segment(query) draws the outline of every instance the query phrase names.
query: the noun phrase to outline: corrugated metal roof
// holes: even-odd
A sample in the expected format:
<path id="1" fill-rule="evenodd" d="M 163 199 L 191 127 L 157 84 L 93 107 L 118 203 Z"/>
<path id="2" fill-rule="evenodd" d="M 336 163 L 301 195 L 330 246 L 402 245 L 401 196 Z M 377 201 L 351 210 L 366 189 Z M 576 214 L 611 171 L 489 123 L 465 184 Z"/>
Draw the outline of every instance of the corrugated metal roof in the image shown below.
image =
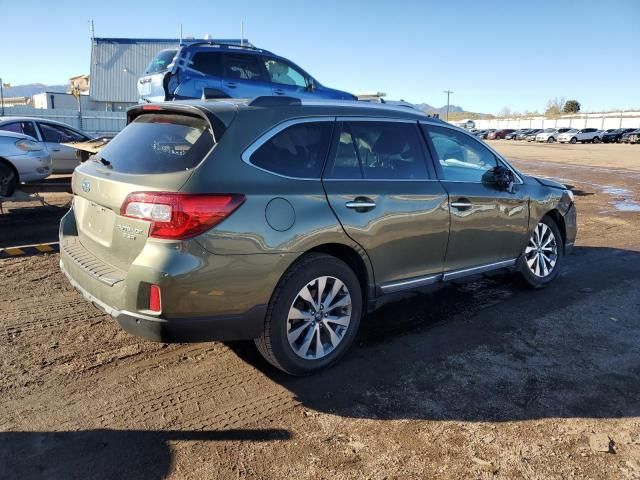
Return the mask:
<path id="1" fill-rule="evenodd" d="M 90 98 L 95 101 L 118 102 L 127 102 L 138 103 L 137 81 L 142 75 L 150 62 L 160 50 L 179 47 L 179 39 L 136 39 L 114 38 L 93 38 L 92 42 L 90 76 Z"/>

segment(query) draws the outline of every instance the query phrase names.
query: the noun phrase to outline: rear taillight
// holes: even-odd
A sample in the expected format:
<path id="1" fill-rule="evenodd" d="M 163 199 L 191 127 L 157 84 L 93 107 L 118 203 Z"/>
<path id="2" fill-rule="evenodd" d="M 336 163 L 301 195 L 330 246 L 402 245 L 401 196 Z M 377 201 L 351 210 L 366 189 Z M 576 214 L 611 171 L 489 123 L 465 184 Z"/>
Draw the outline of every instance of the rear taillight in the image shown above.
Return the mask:
<path id="1" fill-rule="evenodd" d="M 160 289 L 158 285 L 152 284 L 149 291 L 149 310 L 158 313 L 160 313 L 162 309 L 161 304 L 161 298 Z"/>
<path id="2" fill-rule="evenodd" d="M 120 214 L 125 217 L 141 219 L 151 222 L 149 236 L 156 238 L 179 240 L 190 238 L 199 235 L 224 220 L 244 202 L 245 196 L 241 194 L 190 194 L 159 192 L 135 192 L 128 195 L 121 208 Z"/>

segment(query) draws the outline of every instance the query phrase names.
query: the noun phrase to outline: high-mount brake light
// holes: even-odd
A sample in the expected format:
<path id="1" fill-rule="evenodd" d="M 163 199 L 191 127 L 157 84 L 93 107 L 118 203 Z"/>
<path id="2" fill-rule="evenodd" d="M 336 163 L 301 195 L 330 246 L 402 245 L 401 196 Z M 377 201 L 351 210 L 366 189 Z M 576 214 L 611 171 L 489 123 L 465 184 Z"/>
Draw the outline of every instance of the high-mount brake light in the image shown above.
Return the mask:
<path id="1" fill-rule="evenodd" d="M 244 194 L 191 194 L 164 192 L 135 192 L 128 195 L 122 205 L 120 214 L 125 217 L 140 219 L 151 222 L 149 236 L 155 238 L 181 240 L 193 237 L 201 234 L 218 224 L 230 215 L 244 202 L 245 198 Z"/>
<path id="2" fill-rule="evenodd" d="M 147 111 L 157 111 L 161 110 L 161 107 L 156 105 L 144 105 L 143 107 L 142 105 L 142 110 Z"/>

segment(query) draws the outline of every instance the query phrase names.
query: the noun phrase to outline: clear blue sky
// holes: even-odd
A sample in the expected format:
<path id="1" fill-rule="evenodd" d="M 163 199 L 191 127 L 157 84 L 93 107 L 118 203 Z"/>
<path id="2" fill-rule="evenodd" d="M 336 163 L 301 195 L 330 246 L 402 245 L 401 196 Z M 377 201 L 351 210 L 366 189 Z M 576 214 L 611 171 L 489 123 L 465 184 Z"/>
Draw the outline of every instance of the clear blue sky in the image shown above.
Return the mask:
<path id="1" fill-rule="evenodd" d="M 104 2 L 0 0 L 0 77 L 13 84 L 35 83 L 64 84 L 70 76 L 89 72 L 89 19 L 93 18 L 97 37 L 178 37 L 180 22 L 186 35 L 200 37 L 209 32 L 215 37 L 239 37 L 240 19 L 245 20 L 245 34 L 254 44 L 294 60 L 326 85 L 351 91 L 384 91 L 391 98 L 442 106 L 446 101 L 442 90 L 453 89 L 452 103 L 473 111 L 496 113 L 505 105 L 515 111 L 544 110 L 548 98 L 561 97 L 580 100 L 584 110 L 640 107 L 640 0 L 554 1 L 408 1 L 304 0 L 288 1 L 244 0 L 240 1 L 110 0 Z"/>

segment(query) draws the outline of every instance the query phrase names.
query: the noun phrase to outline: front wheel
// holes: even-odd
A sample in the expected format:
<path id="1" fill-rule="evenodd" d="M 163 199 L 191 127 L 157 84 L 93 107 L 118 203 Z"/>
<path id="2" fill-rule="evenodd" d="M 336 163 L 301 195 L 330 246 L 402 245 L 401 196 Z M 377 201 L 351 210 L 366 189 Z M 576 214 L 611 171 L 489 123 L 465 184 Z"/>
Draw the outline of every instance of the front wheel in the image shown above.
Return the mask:
<path id="1" fill-rule="evenodd" d="M 547 143 L 553 143 L 555 142 L 555 138 L 553 137 L 549 137 L 547 141 Z"/>
<path id="2" fill-rule="evenodd" d="M 563 257 L 563 240 L 557 225 L 550 217 L 546 216 L 539 221 L 534 230 L 524 251 L 518 260 L 518 268 L 525 281 L 533 288 L 542 288 L 552 281 L 557 277 Z"/>
<path id="3" fill-rule="evenodd" d="M 577 143 L 577 139 L 576 137 L 572 137 L 570 141 L 571 144 L 575 144 Z"/>
<path id="4" fill-rule="evenodd" d="M 356 335 L 362 313 L 362 295 L 359 280 L 351 268 L 340 259 L 327 255 L 314 253 L 306 255 L 289 268 L 276 287 L 267 312 L 263 334 L 255 342 L 260 353 L 274 366 L 292 375 L 303 375 L 312 373 L 326 367 L 335 362 L 348 350 Z"/>

